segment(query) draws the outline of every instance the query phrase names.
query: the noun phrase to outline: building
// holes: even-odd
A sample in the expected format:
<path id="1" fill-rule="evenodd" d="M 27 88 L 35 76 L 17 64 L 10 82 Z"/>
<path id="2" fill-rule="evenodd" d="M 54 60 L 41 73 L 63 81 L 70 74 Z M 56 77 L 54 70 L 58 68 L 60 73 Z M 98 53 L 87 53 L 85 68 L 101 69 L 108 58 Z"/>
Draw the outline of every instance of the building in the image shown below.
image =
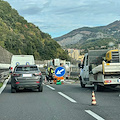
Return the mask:
<path id="1" fill-rule="evenodd" d="M 79 60 L 80 52 L 80 50 L 76 49 L 67 49 L 68 51 L 68 55 L 74 59 L 77 60 Z"/>

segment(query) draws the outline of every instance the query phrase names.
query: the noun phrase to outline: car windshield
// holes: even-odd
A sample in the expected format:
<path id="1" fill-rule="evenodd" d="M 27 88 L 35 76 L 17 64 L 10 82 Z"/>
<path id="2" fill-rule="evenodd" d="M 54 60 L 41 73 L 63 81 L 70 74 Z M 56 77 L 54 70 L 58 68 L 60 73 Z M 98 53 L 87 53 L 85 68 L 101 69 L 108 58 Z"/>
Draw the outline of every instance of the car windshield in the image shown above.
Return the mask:
<path id="1" fill-rule="evenodd" d="M 38 71 L 38 70 L 37 66 L 23 66 L 25 67 L 20 66 L 16 68 L 16 71 Z"/>

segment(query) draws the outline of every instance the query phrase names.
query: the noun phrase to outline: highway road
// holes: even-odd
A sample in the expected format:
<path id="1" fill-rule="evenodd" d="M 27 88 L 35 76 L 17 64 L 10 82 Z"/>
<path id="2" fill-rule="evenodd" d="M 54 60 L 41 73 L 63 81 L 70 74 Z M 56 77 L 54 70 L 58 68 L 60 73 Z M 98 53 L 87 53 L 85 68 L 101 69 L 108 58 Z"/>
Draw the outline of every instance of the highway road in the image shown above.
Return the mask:
<path id="1" fill-rule="evenodd" d="M 101 92 L 95 92 L 96 103 L 98 104 L 94 105 L 91 105 L 93 87 L 91 86 L 87 86 L 87 88 L 81 88 L 79 84 L 79 83 L 70 84 L 70 82 L 68 82 L 62 85 L 48 84 L 44 84 L 44 89 L 42 93 L 40 92 L 29 90 L 20 91 L 16 93 L 11 93 L 10 90 L 10 84 L 7 84 L 7 85 L 4 90 L 0 95 L 0 120 L 97 120 L 95 119 L 102 120 L 119 120 L 120 118 L 120 89 L 113 90 L 107 89 L 105 91 Z"/>

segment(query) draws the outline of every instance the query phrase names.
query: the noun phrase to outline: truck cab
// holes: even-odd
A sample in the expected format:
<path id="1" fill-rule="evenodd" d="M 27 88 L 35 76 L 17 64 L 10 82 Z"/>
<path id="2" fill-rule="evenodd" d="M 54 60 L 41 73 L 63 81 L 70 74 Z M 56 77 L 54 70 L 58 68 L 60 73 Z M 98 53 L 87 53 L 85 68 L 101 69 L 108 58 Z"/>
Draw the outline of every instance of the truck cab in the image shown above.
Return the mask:
<path id="1" fill-rule="evenodd" d="M 111 50 L 105 49 L 103 50 L 89 50 L 88 53 L 85 54 L 82 65 L 80 67 L 81 69 L 79 78 L 80 80 L 81 87 L 85 87 L 86 83 L 88 85 L 94 85 L 94 90 L 96 91 L 103 90 L 104 87 L 115 87 L 119 85 L 120 85 L 120 64 L 119 59 L 120 61 L 119 52 L 118 50 Z"/>
<path id="2" fill-rule="evenodd" d="M 88 53 L 86 53 L 84 57 L 83 62 L 81 66 L 80 77 L 79 76 L 81 87 L 85 87 L 85 85 L 89 80 L 89 71 L 88 58 Z"/>

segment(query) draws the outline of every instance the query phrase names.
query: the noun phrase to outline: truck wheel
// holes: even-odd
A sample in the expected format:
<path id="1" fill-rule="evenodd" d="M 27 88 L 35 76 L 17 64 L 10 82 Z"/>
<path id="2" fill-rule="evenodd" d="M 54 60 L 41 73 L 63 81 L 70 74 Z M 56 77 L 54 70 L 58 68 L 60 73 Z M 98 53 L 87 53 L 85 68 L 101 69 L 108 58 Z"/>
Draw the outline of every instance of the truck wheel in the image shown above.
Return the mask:
<path id="1" fill-rule="evenodd" d="M 99 85 L 95 83 L 94 86 L 94 91 L 98 92 L 96 91 L 102 91 L 102 86 Z"/>
<path id="2" fill-rule="evenodd" d="M 80 83 L 82 88 L 85 88 L 85 84 L 83 84 L 81 77 L 80 79 Z"/>
<path id="3" fill-rule="evenodd" d="M 39 92 L 43 92 L 43 85 L 41 85 L 38 89 Z"/>

